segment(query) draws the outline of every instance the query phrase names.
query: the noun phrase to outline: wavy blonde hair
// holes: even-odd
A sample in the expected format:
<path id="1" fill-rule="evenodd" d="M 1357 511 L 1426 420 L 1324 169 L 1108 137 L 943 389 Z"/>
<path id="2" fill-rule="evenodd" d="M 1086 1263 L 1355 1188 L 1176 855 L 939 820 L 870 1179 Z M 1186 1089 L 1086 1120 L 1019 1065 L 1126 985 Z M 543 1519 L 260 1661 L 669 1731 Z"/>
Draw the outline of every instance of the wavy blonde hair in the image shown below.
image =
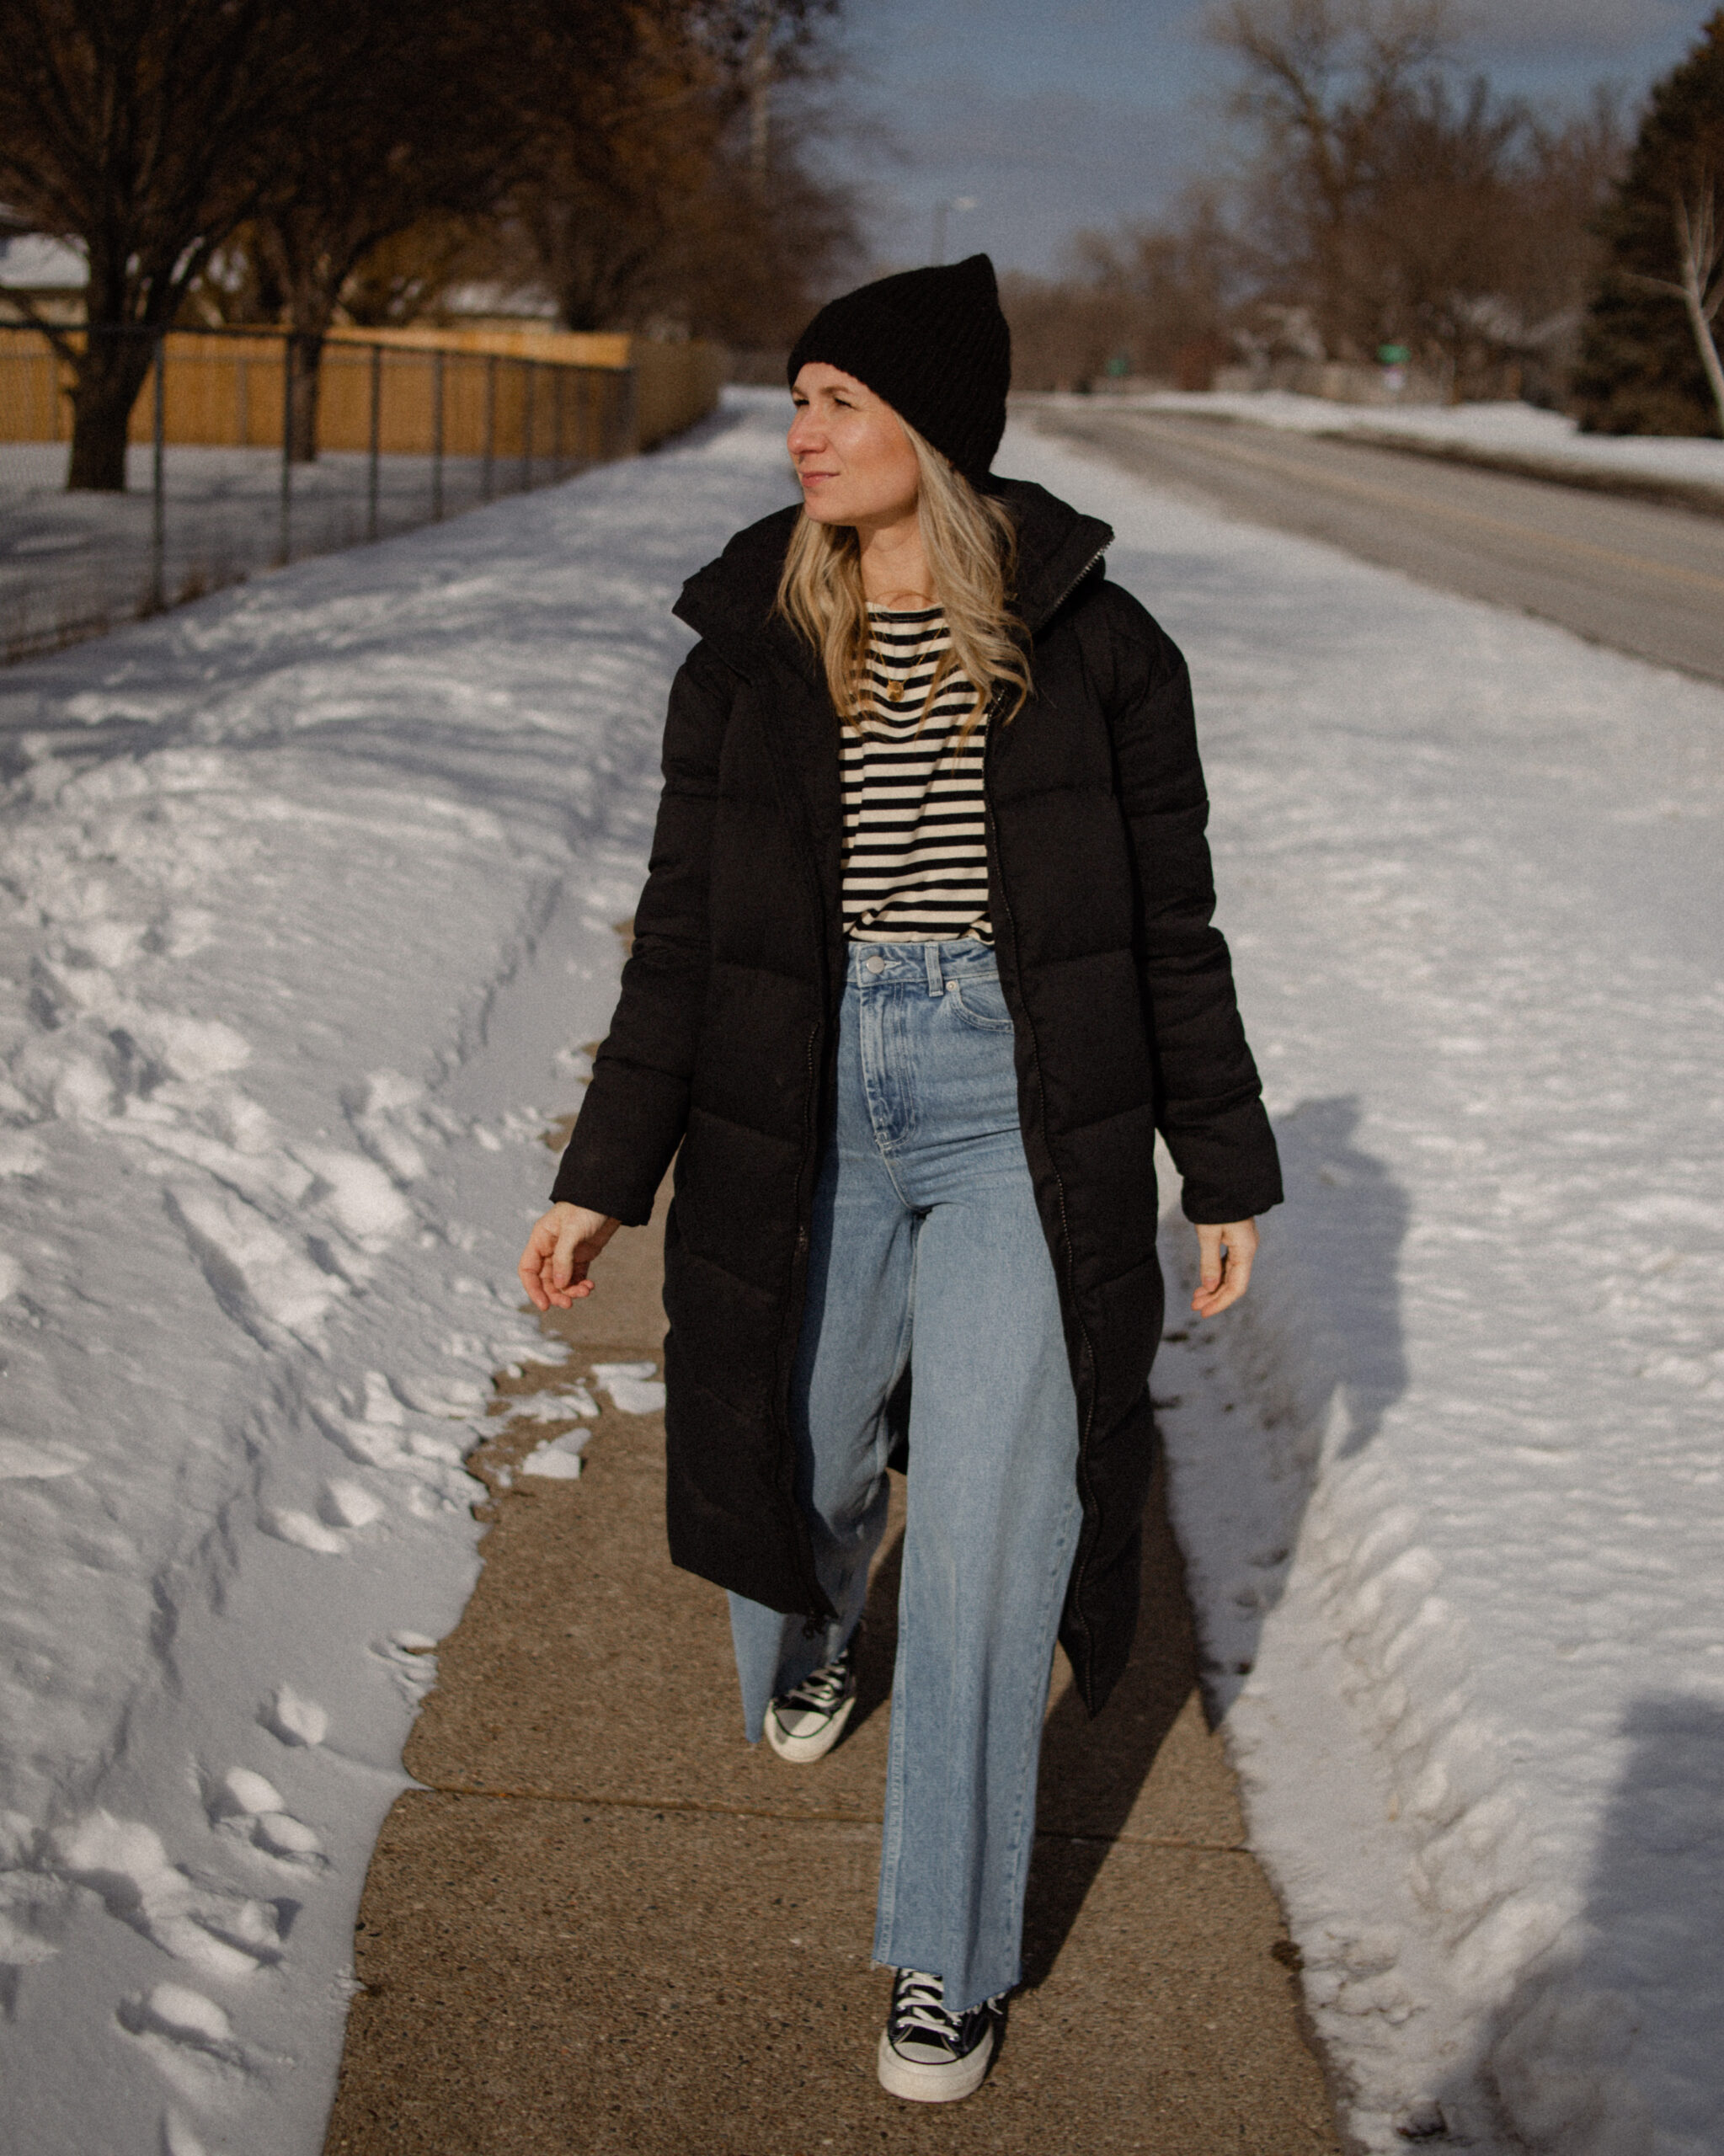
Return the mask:
<path id="1" fill-rule="evenodd" d="M 979 493 L 943 456 L 900 418 L 921 470 L 918 508 L 921 541 L 933 590 L 950 632 L 950 647 L 938 662 L 923 708 L 926 718 L 947 675 L 957 668 L 975 688 L 975 702 L 960 729 L 955 747 L 966 744 L 998 691 L 1016 691 L 1004 716 L 1009 721 L 1027 698 L 1031 685 L 1026 650 L 1012 609 L 1017 539 L 1015 520 L 1002 502 Z M 857 534 L 853 527 L 821 524 L 803 514 L 794 529 L 777 592 L 776 608 L 821 656 L 831 699 L 843 724 L 861 730 L 862 684 L 869 636 Z"/>

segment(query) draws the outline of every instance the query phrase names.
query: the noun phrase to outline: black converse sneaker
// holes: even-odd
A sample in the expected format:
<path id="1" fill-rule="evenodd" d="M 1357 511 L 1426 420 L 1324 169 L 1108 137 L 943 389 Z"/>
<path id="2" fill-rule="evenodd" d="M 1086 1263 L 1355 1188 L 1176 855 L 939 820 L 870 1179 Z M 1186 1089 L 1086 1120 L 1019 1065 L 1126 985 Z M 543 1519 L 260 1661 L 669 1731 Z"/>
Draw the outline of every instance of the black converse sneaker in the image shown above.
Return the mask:
<path id="1" fill-rule="evenodd" d="M 967 2098 L 983 2081 L 994 2049 L 998 1999 L 991 1999 L 955 2016 L 943 2007 L 943 1984 L 941 1977 L 909 1969 L 896 1971 L 888 2022 L 879 2041 L 878 2061 L 879 2083 L 889 2094 L 912 2101 L 943 2102 Z"/>
<path id="2" fill-rule="evenodd" d="M 809 1764 L 825 1756 L 836 1743 L 850 1717 L 856 1699 L 855 1638 L 838 1658 L 815 1671 L 798 1686 L 771 1700 L 765 1718 L 765 1732 L 771 1747 L 781 1758 L 795 1764 Z"/>

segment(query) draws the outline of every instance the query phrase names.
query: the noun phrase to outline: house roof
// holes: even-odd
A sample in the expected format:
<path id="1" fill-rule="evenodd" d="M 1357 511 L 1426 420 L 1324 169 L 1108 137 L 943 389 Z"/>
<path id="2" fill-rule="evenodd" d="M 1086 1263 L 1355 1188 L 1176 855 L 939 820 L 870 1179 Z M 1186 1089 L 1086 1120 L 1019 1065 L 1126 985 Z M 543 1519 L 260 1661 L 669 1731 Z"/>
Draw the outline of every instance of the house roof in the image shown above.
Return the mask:
<path id="1" fill-rule="evenodd" d="M 20 290 L 40 293 L 83 293 L 88 274 L 84 255 L 76 248 L 39 232 L 8 236 L 0 233 L 0 290 Z"/>

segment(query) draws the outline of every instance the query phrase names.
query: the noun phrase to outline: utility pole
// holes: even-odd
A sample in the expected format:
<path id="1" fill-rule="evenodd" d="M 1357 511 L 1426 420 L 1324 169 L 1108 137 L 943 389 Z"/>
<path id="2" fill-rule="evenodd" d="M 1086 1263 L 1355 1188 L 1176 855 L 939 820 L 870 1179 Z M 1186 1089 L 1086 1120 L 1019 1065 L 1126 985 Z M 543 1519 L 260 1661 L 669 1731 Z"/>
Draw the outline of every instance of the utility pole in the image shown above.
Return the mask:
<path id="1" fill-rule="evenodd" d="M 933 207 L 932 216 L 933 233 L 932 263 L 937 266 L 945 262 L 947 216 L 949 212 L 968 213 L 978 205 L 976 198 L 963 196 L 940 200 Z"/>
<path id="2" fill-rule="evenodd" d="M 758 0 L 755 26 L 750 40 L 747 69 L 750 88 L 750 171 L 756 198 L 764 199 L 767 189 L 770 155 L 771 99 L 775 72 L 773 44 L 777 19 L 777 0 Z"/>

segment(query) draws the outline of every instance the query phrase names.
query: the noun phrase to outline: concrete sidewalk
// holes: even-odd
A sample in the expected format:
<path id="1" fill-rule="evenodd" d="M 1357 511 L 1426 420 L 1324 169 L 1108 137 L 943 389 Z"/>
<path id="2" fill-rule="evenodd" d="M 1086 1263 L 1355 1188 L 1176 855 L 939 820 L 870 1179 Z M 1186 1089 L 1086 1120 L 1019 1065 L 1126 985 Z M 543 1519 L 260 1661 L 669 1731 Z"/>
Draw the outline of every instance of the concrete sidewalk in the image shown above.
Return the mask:
<path id="1" fill-rule="evenodd" d="M 860 2149 L 1306 2156 L 1339 2149 L 1320 2069 L 1301 2038 L 1292 1947 L 1243 1834 L 1230 1770 L 1198 1706 L 1193 1628 L 1159 1489 L 1151 1509 L 1139 1650 L 1108 1710 L 1091 1725 L 1059 1668 L 1047 1728 L 1022 1989 L 994 2071 L 974 2098 L 950 2108 L 905 2105 L 878 2089 L 873 2058 L 889 1980 L 869 1964 L 902 1510 L 895 1515 L 872 1585 L 858 1705 L 846 1741 L 820 1765 L 797 1769 L 743 1743 L 723 1596 L 670 1566 L 663 1545 L 661 1421 L 606 1406 L 575 1483 L 529 1479 L 496 1496 L 483 1571 L 405 1754 L 424 1788 L 398 1801 L 378 1840 L 358 1922 L 356 1996 L 326 2150 L 334 2156 L 558 2152 L 558 2156 L 851 2156 Z M 531 1370 L 504 1388 L 526 1390 L 597 1362 L 658 1353 L 658 1230 L 616 1237 L 589 1302 L 547 1322 L 578 1349 L 567 1371 Z M 503 1417 L 474 1465 L 494 1482 L 547 1433 Z"/>

